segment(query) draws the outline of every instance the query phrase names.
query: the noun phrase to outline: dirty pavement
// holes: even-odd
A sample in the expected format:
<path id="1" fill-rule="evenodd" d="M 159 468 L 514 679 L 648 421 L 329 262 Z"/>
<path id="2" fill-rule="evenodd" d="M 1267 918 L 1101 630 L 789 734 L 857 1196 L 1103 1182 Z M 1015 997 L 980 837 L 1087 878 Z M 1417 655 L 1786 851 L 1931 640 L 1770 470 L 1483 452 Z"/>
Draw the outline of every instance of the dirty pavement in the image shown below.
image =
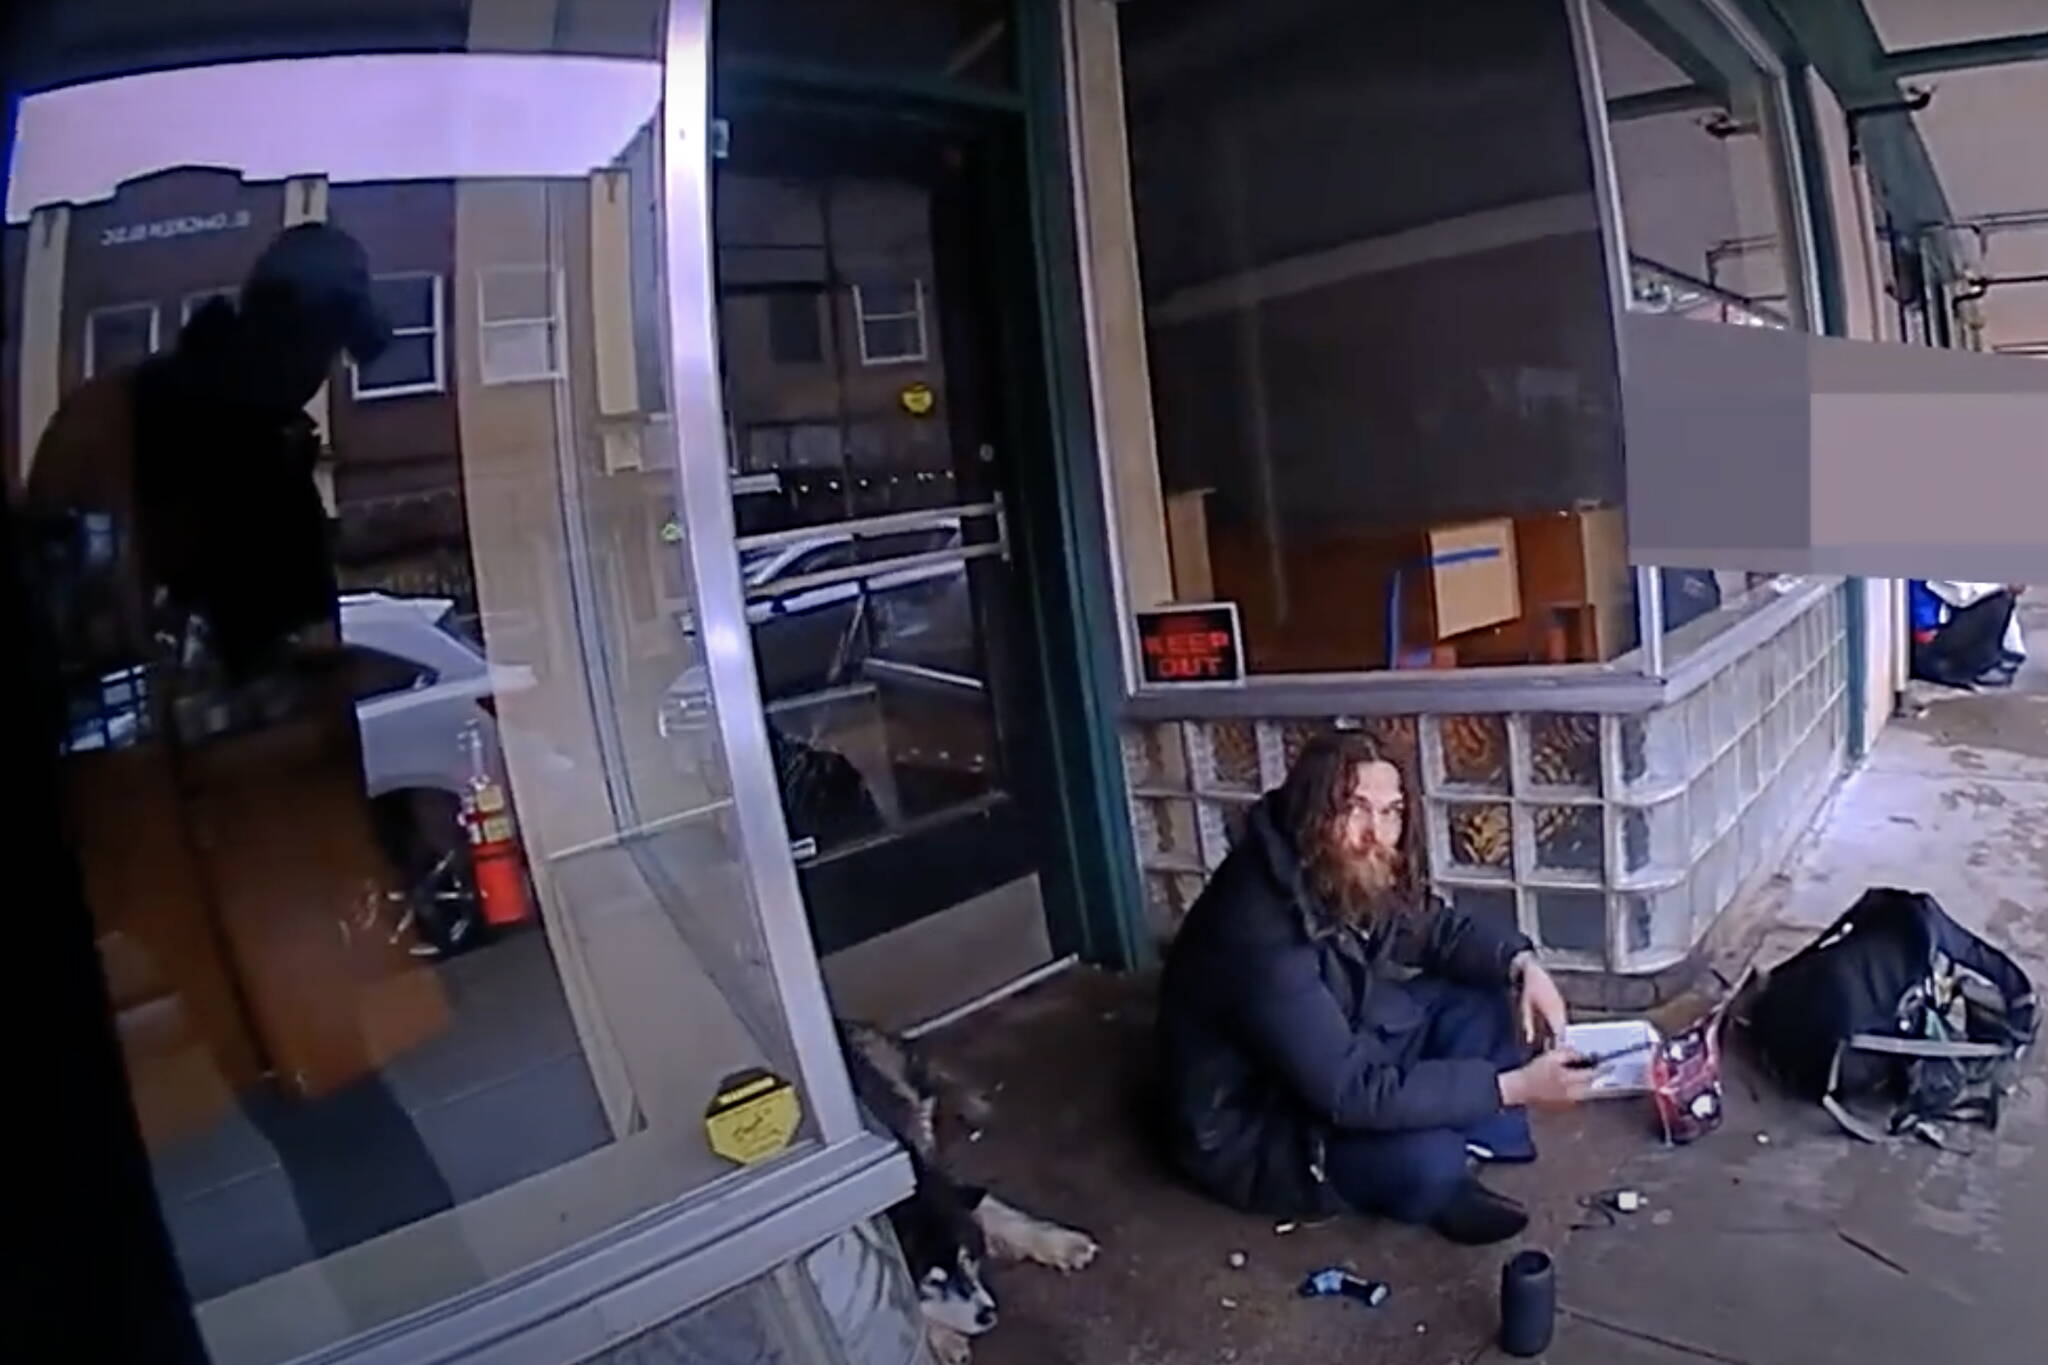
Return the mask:
<path id="1" fill-rule="evenodd" d="M 1875 1365 L 2040 1360 L 2048 1331 L 2048 1065 L 2038 1050 L 2023 1064 L 2000 1131 L 1958 1128 L 1960 1153 L 1909 1143 L 1873 1148 L 1846 1138 L 1818 1108 L 1779 1096 L 1738 1056 L 1728 1066 L 1728 1119 L 1722 1130 L 1689 1149 L 1661 1146 L 1647 1100 L 1606 1101 L 1540 1120 L 1541 1163 L 1488 1178 L 1531 1205 L 1529 1244 L 1556 1254 L 1561 1308 L 1549 1361 L 1622 1365 Z M 1492 1345 L 1499 1269 L 1513 1248 L 1462 1250 L 1418 1230 L 1354 1218 L 1290 1231 L 1204 1203 L 1160 1171 L 1142 1137 L 1149 980 L 1072 973 L 939 1034 L 932 1045 L 965 1074 L 996 1085 L 996 1117 L 982 1139 L 958 1145 L 959 1165 L 1022 1205 L 1089 1228 L 1105 1245 L 1098 1265 L 1068 1278 L 1025 1266 L 997 1280 L 1003 1321 L 974 1348 L 979 1365 L 1305 1365 L 1319 1361 L 1423 1365 L 1506 1360 Z M 1917 688 L 1869 757 L 1830 798 L 1782 873 L 1758 892 L 1766 963 L 1787 956 L 1874 884 L 1924 889 L 2048 982 L 2048 612 L 2037 595 L 2024 608 L 2035 655 L 2011 690 L 1970 695 Z M 1303 1274 L 1336 1263 L 1393 1285 L 1384 1306 L 1295 1297 Z M 1647 1206 L 1606 1226 L 1578 1201 L 1620 1186 L 1644 1192 Z"/>

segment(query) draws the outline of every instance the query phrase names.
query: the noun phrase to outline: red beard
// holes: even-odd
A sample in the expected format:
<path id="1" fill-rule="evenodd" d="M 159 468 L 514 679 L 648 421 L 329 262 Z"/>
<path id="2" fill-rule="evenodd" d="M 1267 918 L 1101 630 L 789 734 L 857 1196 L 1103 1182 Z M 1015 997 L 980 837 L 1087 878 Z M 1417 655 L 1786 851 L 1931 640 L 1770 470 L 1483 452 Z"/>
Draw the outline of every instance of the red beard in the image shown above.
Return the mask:
<path id="1" fill-rule="evenodd" d="M 1398 851 L 1374 848 L 1356 854 L 1330 850 L 1319 860 L 1313 875 L 1313 887 L 1333 912 L 1355 927 L 1361 927 L 1386 915 L 1399 887 L 1402 861 Z"/>

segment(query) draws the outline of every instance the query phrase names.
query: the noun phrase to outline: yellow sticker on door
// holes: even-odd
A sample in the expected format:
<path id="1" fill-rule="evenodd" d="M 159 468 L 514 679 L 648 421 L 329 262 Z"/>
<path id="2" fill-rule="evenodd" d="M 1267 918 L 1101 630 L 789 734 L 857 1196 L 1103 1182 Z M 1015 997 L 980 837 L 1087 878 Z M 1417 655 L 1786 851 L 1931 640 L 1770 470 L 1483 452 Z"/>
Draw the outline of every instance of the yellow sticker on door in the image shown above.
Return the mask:
<path id="1" fill-rule="evenodd" d="M 716 1154 L 740 1164 L 753 1164 L 785 1150 L 794 1138 L 801 1119 L 801 1105 L 795 1088 L 786 1080 L 765 1069 L 753 1068 L 726 1076 L 706 1111 L 705 1122 L 709 1144 Z"/>
<path id="2" fill-rule="evenodd" d="M 905 411 L 914 416 L 925 416 L 932 412 L 936 403 L 936 395 L 931 386 L 921 381 L 908 384 L 900 391 L 899 400 Z"/>

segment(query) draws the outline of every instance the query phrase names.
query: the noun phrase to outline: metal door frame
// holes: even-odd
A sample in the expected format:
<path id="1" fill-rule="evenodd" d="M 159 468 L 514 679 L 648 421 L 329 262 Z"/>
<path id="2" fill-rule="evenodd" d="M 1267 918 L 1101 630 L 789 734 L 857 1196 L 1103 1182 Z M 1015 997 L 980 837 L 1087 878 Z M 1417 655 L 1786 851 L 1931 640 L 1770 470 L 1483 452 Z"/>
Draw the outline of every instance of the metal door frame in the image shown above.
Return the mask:
<path id="1" fill-rule="evenodd" d="M 1043 387 L 1018 374 L 1016 297 L 967 271 L 955 271 L 953 286 L 936 297 L 942 364 L 950 391 L 971 396 L 979 436 L 1002 450 L 989 495 L 957 504 L 838 519 L 736 537 L 735 550 L 767 547 L 840 531 L 879 533 L 959 519 L 964 543 L 947 550 L 872 560 L 802 576 L 799 587 L 865 581 L 918 565 L 1003 560 L 1011 569 L 999 583 L 975 588 L 976 643 L 987 679 L 994 744 L 1002 780 L 996 791 L 904 822 L 883 833 L 822 851 L 794 850 L 817 950 L 828 953 L 925 918 L 1035 872 L 1052 885 L 1070 884 L 1072 877 L 1052 865 L 1067 855 L 1057 774 L 1027 737 L 1043 731 L 1043 707 L 1032 698 L 1046 687 L 1028 666 L 1040 625 L 1025 581 L 1033 567 L 1015 557 L 1004 488 L 1015 483 L 1030 445 L 1018 432 L 1018 413 Z M 968 146 L 967 176 L 935 200 L 954 221 L 976 235 L 964 248 L 939 239 L 945 223 L 934 232 L 934 260 L 941 270 L 963 253 L 1024 265 L 1030 242 L 1005 243 L 987 198 L 988 185 L 1002 180 L 1005 135 L 1013 135 L 1015 116 L 980 102 L 937 101 L 884 86 L 865 91 L 843 82 L 820 86 L 807 69 L 783 73 L 756 63 L 722 87 L 721 116 L 754 108 L 793 120 L 833 117 L 872 120 L 879 136 L 891 120 L 902 119 L 960 137 Z M 965 535 L 967 523 L 986 520 L 992 539 Z M 919 889 L 914 899 L 901 894 L 906 883 Z M 972 355 L 972 371 L 963 371 L 959 359 Z M 950 826 L 958 837 L 932 837 Z M 764 709 L 792 699 L 763 700 Z"/>
<path id="2" fill-rule="evenodd" d="M 1046 398 L 1025 416 L 1024 439 L 1035 455 L 1009 464 L 1017 495 L 1009 507 L 1011 534 L 1030 608 L 1031 634 L 1056 811 L 1058 854 L 1041 864 L 1047 922 L 1055 951 L 1114 968 L 1138 967 L 1154 960 L 1130 823 L 1119 720 L 1125 686 L 1117 638 L 1117 592 L 1111 560 L 1114 531 L 1097 490 L 1100 460 L 1090 384 L 1090 342 L 1071 159 L 1070 55 L 1060 4 L 1018 0 L 1011 9 L 1016 29 L 1017 82 L 1014 91 L 902 73 L 858 72 L 746 58 L 720 58 L 716 68 L 721 90 L 773 84 L 821 97 L 851 98 L 942 118 L 978 112 L 1000 132 L 1008 178 L 998 189 L 1010 209 L 1000 284 L 1014 331 L 1009 349 L 1013 379 Z"/>

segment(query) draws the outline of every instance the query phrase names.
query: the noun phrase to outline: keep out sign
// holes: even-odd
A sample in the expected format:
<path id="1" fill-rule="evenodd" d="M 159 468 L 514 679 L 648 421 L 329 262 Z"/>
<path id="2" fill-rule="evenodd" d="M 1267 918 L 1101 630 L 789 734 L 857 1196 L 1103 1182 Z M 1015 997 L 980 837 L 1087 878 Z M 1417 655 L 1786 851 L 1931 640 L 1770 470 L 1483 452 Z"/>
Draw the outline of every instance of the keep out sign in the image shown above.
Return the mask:
<path id="1" fill-rule="evenodd" d="M 1207 684 L 1240 682 L 1244 676 L 1240 621 L 1234 602 L 1171 606 L 1136 613 L 1143 681 L 1149 684 Z"/>

